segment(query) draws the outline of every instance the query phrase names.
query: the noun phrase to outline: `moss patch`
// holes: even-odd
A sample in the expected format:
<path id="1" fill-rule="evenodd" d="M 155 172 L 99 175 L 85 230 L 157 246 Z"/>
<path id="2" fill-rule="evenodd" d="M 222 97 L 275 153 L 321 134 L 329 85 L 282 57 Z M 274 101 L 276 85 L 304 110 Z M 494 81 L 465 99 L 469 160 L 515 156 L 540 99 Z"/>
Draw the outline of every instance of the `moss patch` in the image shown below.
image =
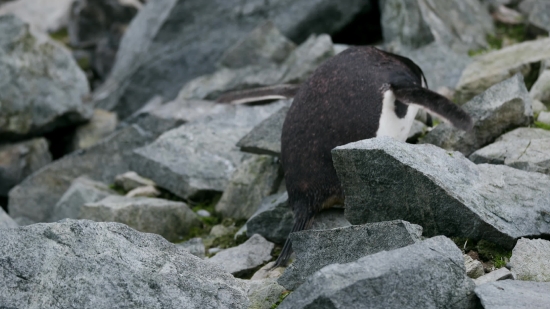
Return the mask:
<path id="1" fill-rule="evenodd" d="M 526 26 L 522 24 L 518 25 L 510 25 L 498 22 L 495 22 L 495 30 L 494 34 L 489 34 L 486 38 L 488 45 L 487 47 L 475 50 L 470 50 L 468 53 L 471 57 L 487 53 L 491 51 L 498 50 L 503 47 L 503 42 L 507 42 L 508 45 L 522 42 L 528 39 Z"/>
<path id="2" fill-rule="evenodd" d="M 62 29 L 57 31 L 58 32 L 50 33 L 50 37 L 55 40 L 63 44 L 68 47 L 69 47 L 69 36 L 67 27 Z"/>
<path id="3" fill-rule="evenodd" d="M 550 125 L 548 124 L 537 121 L 535 121 L 534 124 L 535 127 L 538 128 L 546 130 L 550 130 Z"/>
<path id="4" fill-rule="evenodd" d="M 451 238 L 460 249 L 465 253 L 471 253 L 471 251 L 476 252 L 480 259 L 486 267 L 493 267 L 497 269 L 504 267 L 509 260 L 512 254 L 512 251 L 490 242 L 484 240 L 476 241 L 471 239 L 460 237 Z"/>
<path id="5" fill-rule="evenodd" d="M 271 309 L 273 309 L 277 308 L 288 295 L 290 295 L 291 292 L 289 291 L 286 291 L 282 292 L 278 299 L 276 303 L 271 306 Z"/>

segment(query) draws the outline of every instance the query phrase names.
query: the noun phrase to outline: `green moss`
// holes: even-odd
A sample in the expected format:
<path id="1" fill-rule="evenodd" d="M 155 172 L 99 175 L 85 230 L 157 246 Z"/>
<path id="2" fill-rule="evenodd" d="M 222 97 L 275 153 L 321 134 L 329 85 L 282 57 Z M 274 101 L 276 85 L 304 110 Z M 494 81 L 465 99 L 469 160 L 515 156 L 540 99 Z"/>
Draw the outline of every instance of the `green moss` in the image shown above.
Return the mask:
<path id="1" fill-rule="evenodd" d="M 64 28 L 54 33 L 50 33 L 50 37 L 55 40 L 67 46 L 69 45 L 69 38 L 68 29 L 66 28 Z"/>
<path id="2" fill-rule="evenodd" d="M 525 41 L 527 38 L 527 33 L 525 25 L 522 24 L 518 25 L 511 25 L 498 22 L 495 25 L 495 33 L 487 35 L 486 40 L 488 45 L 487 47 L 475 50 L 470 50 L 468 53 L 471 57 L 487 53 L 491 51 L 498 50 L 503 47 L 503 42 L 507 41 L 511 43 L 517 43 Z"/>
<path id="3" fill-rule="evenodd" d="M 84 57 L 77 59 L 77 63 L 80 68 L 85 71 L 89 69 L 90 69 L 90 63 L 89 58 L 85 57 Z"/>
<path id="4" fill-rule="evenodd" d="M 120 194 L 121 195 L 125 195 L 127 193 L 122 187 L 115 185 L 117 184 L 112 184 L 108 186 L 110 187 L 109 188 L 114 191 Z"/>
<path id="5" fill-rule="evenodd" d="M 537 121 L 535 121 L 534 124 L 535 127 L 538 128 L 546 130 L 550 130 L 550 125 L 548 124 Z"/>
<path id="6" fill-rule="evenodd" d="M 503 248 L 495 244 L 484 240 L 480 240 L 477 244 L 477 251 L 479 255 L 482 260 L 487 261 L 493 262 L 494 267 L 498 269 L 504 267 L 511 256 L 512 255 L 512 251 Z"/>
<path id="7" fill-rule="evenodd" d="M 282 302 L 291 292 L 289 291 L 285 291 L 283 292 L 282 292 L 278 299 L 276 303 L 271 306 L 271 309 L 274 309 L 278 307 Z"/>

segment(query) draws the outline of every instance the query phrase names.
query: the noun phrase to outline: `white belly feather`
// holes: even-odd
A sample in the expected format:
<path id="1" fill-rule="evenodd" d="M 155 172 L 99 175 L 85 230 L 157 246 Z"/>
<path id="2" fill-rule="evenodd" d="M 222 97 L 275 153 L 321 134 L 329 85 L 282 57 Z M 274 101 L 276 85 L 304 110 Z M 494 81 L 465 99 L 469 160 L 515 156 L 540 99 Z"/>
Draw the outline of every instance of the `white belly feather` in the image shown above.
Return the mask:
<path id="1" fill-rule="evenodd" d="M 419 108 L 413 105 L 408 106 L 406 117 L 400 118 L 395 114 L 395 96 L 391 90 L 387 90 L 384 94 L 382 106 L 382 111 L 379 123 L 379 127 L 376 133 L 376 137 L 387 136 L 404 142 L 407 138 L 416 115 Z"/>

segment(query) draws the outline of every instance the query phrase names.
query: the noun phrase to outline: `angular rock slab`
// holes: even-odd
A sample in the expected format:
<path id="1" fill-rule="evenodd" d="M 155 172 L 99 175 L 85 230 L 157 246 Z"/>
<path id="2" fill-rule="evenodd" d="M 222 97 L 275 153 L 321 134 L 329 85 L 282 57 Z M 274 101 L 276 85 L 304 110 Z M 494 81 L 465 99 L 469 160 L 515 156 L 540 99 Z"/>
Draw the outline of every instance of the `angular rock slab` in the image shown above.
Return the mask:
<path id="1" fill-rule="evenodd" d="M 262 106 L 226 106 L 225 112 L 214 115 L 205 119 L 187 123 L 162 135 L 154 142 L 144 147 L 135 150 L 131 163 L 132 169 L 139 174 L 152 180 L 160 186 L 183 198 L 187 198 L 201 192 L 208 191 L 224 191 L 231 177 L 244 158 L 244 153 L 240 152 L 236 146 L 237 141 L 245 135 L 257 124 L 271 115 L 286 104 L 281 101 Z"/>
<path id="2" fill-rule="evenodd" d="M 484 146 L 492 142 L 499 136 L 505 132 L 516 127 L 529 125 L 533 121 L 532 101 L 525 86 L 523 78 L 519 73 L 511 78 L 493 86 L 461 107 L 474 119 L 474 125 L 473 129 L 467 132 L 455 128 L 448 124 L 444 123 L 439 125 L 432 130 L 423 138 L 422 143 L 427 143 L 435 145 L 448 150 L 456 150 L 461 152 L 467 156 Z"/>
<path id="3" fill-rule="evenodd" d="M 288 204 L 288 195 L 286 191 L 284 193 L 272 195 L 264 199 L 258 210 L 246 223 L 247 229 L 246 233 L 248 237 L 252 237 L 254 234 L 258 234 L 275 243 L 280 244 L 284 243 L 292 229 L 294 221 L 294 215 Z"/>
<path id="4" fill-rule="evenodd" d="M 12 15 L 0 16 L 0 69 L 2 76 L 0 83 L 0 100 L 2 104 L 0 118 L 0 139 L 22 139 L 31 135 L 36 135 L 52 131 L 56 128 L 80 123 L 92 118 L 93 111 L 90 105 L 83 104 L 83 97 L 89 94 L 89 86 L 85 75 L 79 67 L 68 50 L 49 38 L 44 34 L 34 33 L 29 29 L 29 25 Z"/>
<path id="5" fill-rule="evenodd" d="M 474 283 L 477 285 L 481 285 L 486 283 L 499 281 L 501 280 L 514 279 L 513 275 L 507 268 L 503 267 L 501 268 L 493 271 L 475 279 L 474 278 Z"/>
<path id="6" fill-rule="evenodd" d="M 241 151 L 257 154 L 263 154 L 275 156 L 280 156 L 281 150 L 281 137 L 284 121 L 290 107 L 284 107 L 253 128 L 249 133 L 240 140 L 237 144 Z"/>
<path id="7" fill-rule="evenodd" d="M 131 169 L 128 165 L 129 157 L 133 150 L 153 140 L 155 136 L 137 126 L 129 126 L 108 137 L 100 143 L 88 149 L 75 152 L 56 161 L 28 177 L 21 183 L 10 191 L 8 209 L 13 218 L 25 217 L 32 222 L 43 222 L 49 219 L 56 204 L 70 186 L 72 180 L 83 175 L 88 175 L 91 179 L 111 184 L 116 176 Z"/>
<path id="8" fill-rule="evenodd" d="M 550 283 L 531 282 L 515 280 L 505 280 L 484 284 L 476 287 L 475 292 L 479 298 L 484 309 L 520 309 L 547 308 L 550 303 Z"/>
<path id="9" fill-rule="evenodd" d="M 244 243 L 238 246 L 224 250 L 218 253 L 213 257 L 208 260 L 211 263 L 217 265 L 235 276 L 239 276 L 244 275 L 264 264 L 272 258 L 271 253 L 275 245 L 259 235 L 255 234 Z"/>
<path id="10" fill-rule="evenodd" d="M 476 300 L 473 281 L 466 276 L 463 260 L 461 252 L 451 240 L 441 235 L 406 247 L 390 251 L 384 251 L 364 257 L 354 262 L 343 264 L 333 264 L 323 268 L 308 278 L 305 283 L 287 297 L 278 308 L 284 309 L 315 308 L 368 308 L 475 308 Z"/>
<path id="11" fill-rule="evenodd" d="M 123 223 L 139 231 L 158 234 L 170 241 L 182 240 L 193 227 L 200 225 L 197 215 L 184 203 L 154 198 L 138 197 L 134 198 L 118 196 L 109 196 L 97 202 L 85 204 L 81 209 L 78 219 L 87 219 L 102 222 L 116 222 Z"/>
<path id="12" fill-rule="evenodd" d="M 408 246 L 420 241 L 422 230 L 420 226 L 411 224 L 405 221 L 397 220 L 389 222 L 384 222 L 324 230 L 312 230 L 297 232 L 290 234 L 293 249 L 296 255 L 296 261 L 290 265 L 277 282 L 289 290 L 295 290 L 312 275 L 323 267 L 333 264 L 343 264 L 353 262 L 363 257 L 383 251 L 388 251 Z"/>
<path id="13" fill-rule="evenodd" d="M 353 224 L 359 224 L 400 219 L 422 226 L 426 236 L 440 235 L 465 237 L 478 240 L 483 239 L 511 249 L 518 238 L 526 236 L 550 235 L 550 176 L 542 174 L 527 172 L 500 165 L 474 164 L 458 152 L 449 152 L 432 145 L 412 145 L 399 142 L 390 138 L 375 138 L 352 143 L 335 148 L 332 152 L 334 165 L 346 195 L 346 218 Z"/>
<path id="14" fill-rule="evenodd" d="M 246 308 L 248 304 L 246 293 L 234 278 L 217 266 L 211 265 L 170 243 L 158 235 L 140 233 L 120 223 L 97 223 L 85 220 L 65 220 L 59 223 L 39 224 L 13 229 L 2 230 L 2 241 L 0 245 L 0 297 L 3 306 L 10 308 L 113 308 L 117 307 L 134 308 Z"/>
<path id="15" fill-rule="evenodd" d="M 518 240 L 518 241 L 512 252 L 510 263 L 512 267 L 512 272 L 517 280 L 544 282 L 550 282 L 550 241 L 541 239 L 527 239 L 523 238 Z"/>
<path id="16" fill-rule="evenodd" d="M 523 128 L 518 128 L 507 133 L 502 135 L 495 140 L 495 142 L 499 142 L 510 141 L 521 139 L 531 140 L 540 139 L 545 139 L 550 138 L 550 131 L 538 128 L 527 128 L 521 127 Z"/>

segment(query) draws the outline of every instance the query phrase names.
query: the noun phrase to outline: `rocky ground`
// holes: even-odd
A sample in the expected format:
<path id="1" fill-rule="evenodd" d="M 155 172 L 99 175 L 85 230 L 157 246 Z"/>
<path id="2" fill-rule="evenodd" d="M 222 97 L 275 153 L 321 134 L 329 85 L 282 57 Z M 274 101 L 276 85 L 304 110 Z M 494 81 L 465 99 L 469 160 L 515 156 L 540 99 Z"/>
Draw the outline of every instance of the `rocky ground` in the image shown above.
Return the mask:
<path id="1" fill-rule="evenodd" d="M 277 1 L 121 0 L 0 0 L 0 208 L 0 308 L 549 308 L 550 302 L 550 2 L 543 0 L 281 0 Z M 459 131 L 435 118 L 432 128 L 420 113 L 405 144 L 384 137 L 343 145 L 332 150 L 333 162 L 346 194 L 346 206 L 319 213 L 311 230 L 290 234 L 296 254 L 290 267 L 270 269 L 292 227 L 293 219 L 278 158 L 282 124 L 292 100 L 269 101 L 248 105 L 216 103 L 218 96 L 228 91 L 304 81 L 322 62 L 352 45 L 370 44 L 412 58 L 424 71 L 430 88 L 460 104 L 475 120 L 472 132 Z"/>

